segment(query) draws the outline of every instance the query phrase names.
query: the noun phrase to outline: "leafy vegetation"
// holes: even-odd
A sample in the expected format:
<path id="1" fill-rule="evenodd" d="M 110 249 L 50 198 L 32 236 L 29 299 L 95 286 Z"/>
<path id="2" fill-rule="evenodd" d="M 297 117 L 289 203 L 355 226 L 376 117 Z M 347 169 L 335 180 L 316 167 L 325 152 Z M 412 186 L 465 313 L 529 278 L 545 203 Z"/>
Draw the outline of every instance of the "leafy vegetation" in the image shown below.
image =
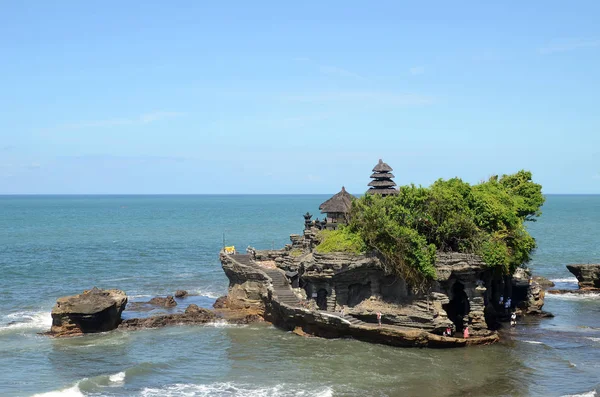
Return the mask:
<path id="1" fill-rule="evenodd" d="M 417 288 L 424 285 L 435 276 L 435 251 L 474 253 L 480 255 L 488 265 L 505 274 L 512 274 L 517 267 L 529 261 L 536 243 L 524 227 L 524 221 L 534 221 L 541 213 L 540 208 L 545 200 L 541 192 L 541 185 L 534 183 L 530 171 L 521 171 L 511 175 L 495 176 L 477 185 L 471 185 L 457 178 L 436 181 L 428 188 L 412 185 L 400 187 L 398 195 L 383 197 L 375 195 L 366 195 L 353 201 L 349 226 L 326 237 L 317 249 L 322 252 L 340 251 L 336 248 L 338 243 L 346 250 L 350 246 L 359 247 L 361 242 L 366 249 L 373 250 L 380 254 L 389 270 L 404 278 Z"/>
<path id="2" fill-rule="evenodd" d="M 320 243 L 316 248 L 316 252 L 323 253 L 342 252 L 358 254 L 366 252 L 366 245 L 359 235 L 352 233 L 346 228 L 342 226 L 336 230 L 324 230 L 319 233 Z"/>

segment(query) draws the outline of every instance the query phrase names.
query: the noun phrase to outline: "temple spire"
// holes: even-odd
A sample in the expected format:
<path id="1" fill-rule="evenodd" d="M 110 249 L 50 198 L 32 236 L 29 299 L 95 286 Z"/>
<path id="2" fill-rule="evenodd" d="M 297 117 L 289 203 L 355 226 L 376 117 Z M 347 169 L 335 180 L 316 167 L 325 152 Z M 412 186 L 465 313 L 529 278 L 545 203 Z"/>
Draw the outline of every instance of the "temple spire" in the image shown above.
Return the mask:
<path id="1" fill-rule="evenodd" d="M 373 174 L 369 177 L 373 179 L 368 185 L 370 188 L 367 192 L 367 194 L 379 194 L 383 196 L 398 194 L 398 190 L 395 188 L 396 184 L 392 179 L 395 176 L 390 172 L 394 170 L 386 163 L 385 164 L 381 158 L 373 170 Z"/>

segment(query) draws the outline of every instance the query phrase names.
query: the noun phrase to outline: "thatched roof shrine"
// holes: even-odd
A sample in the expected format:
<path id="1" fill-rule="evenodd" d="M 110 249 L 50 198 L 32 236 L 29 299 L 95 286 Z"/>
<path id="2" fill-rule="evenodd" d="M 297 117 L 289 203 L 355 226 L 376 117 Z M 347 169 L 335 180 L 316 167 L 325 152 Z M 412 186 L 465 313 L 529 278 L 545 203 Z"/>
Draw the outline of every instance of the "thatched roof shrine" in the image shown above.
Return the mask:
<path id="1" fill-rule="evenodd" d="M 354 197 L 345 190 L 345 187 L 342 187 L 341 191 L 333 196 L 329 199 L 320 205 L 319 209 L 321 210 L 321 213 L 325 213 L 329 214 L 334 213 L 348 213 L 350 209 L 352 201 Z"/>
<path id="2" fill-rule="evenodd" d="M 393 170 L 388 164 L 383 162 L 380 158 L 378 163 L 373 169 L 373 174 L 369 177 L 373 179 L 368 185 L 370 188 L 367 192 L 367 194 L 379 194 L 385 196 L 394 194 L 398 194 L 398 190 L 395 188 L 396 184 L 392 179 L 395 176 L 390 172 Z"/>

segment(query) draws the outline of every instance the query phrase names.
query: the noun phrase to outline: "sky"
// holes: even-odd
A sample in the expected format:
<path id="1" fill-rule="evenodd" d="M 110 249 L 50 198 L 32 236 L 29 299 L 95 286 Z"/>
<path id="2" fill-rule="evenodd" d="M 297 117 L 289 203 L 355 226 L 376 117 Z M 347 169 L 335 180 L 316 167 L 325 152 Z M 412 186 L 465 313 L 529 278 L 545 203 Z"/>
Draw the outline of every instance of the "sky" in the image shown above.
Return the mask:
<path id="1" fill-rule="evenodd" d="M 413 2 L 395 1 L 210 2 L 194 1 L 0 1 L 0 194 L 268 194 L 335 193 L 343 186 L 356 195 L 366 190 L 371 170 L 380 158 L 394 168 L 396 184 L 430 185 L 436 179 L 458 177 L 473 184 L 495 175 L 529 169 L 546 194 L 600 194 L 600 1 Z"/>

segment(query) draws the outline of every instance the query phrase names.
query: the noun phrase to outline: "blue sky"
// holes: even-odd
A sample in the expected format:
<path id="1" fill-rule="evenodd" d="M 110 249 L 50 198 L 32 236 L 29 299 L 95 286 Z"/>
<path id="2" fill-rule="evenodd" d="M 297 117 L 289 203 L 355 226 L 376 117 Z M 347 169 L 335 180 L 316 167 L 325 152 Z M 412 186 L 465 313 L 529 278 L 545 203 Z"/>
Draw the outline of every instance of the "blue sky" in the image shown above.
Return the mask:
<path id="1" fill-rule="evenodd" d="M 429 184 L 436 179 L 457 176 L 474 183 L 491 176 L 529 168 L 546 193 L 600 193 L 600 1 L 464 2 L 355 2 L 351 1 L 253 2 L 148 1 L 140 2 L 24 1 L 0 3 L 0 194 L 75 193 L 335 193 L 342 185 L 355 194 L 366 190 L 371 169 L 381 157 L 393 167 L 397 183 Z"/>

